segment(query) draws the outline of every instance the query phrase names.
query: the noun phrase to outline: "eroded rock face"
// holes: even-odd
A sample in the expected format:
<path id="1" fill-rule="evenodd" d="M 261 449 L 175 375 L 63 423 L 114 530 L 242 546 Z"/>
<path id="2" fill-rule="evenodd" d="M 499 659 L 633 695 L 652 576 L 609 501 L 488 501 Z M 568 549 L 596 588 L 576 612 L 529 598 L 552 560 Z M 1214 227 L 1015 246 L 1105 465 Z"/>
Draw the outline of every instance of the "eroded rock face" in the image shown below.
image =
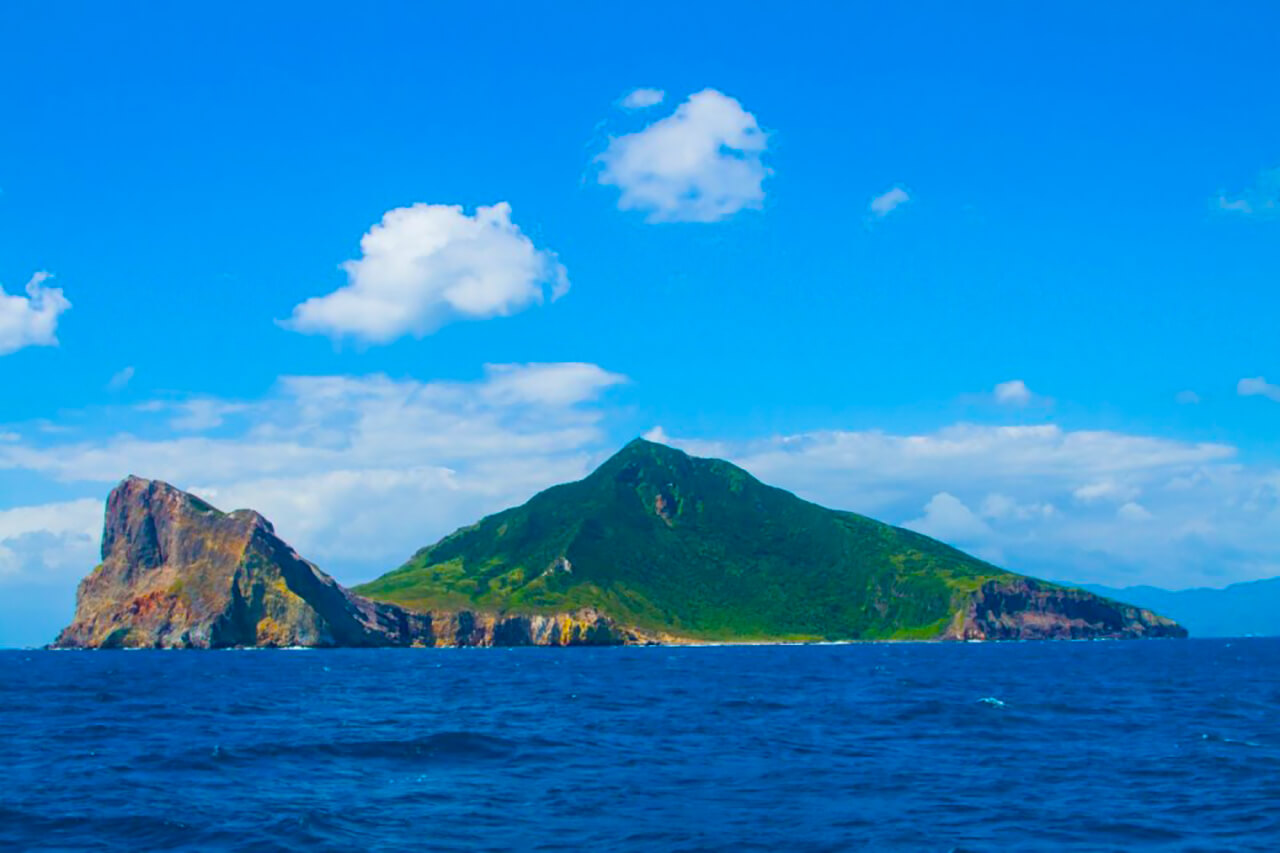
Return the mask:
<path id="1" fill-rule="evenodd" d="M 546 615 L 498 614 L 472 611 L 436 612 L 430 613 L 435 646 L 558 646 L 644 644 L 657 642 L 657 638 L 622 626 L 591 608 L 585 608 L 571 612 Z"/>
<path id="2" fill-rule="evenodd" d="M 647 641 L 592 610 L 541 616 L 457 612 L 421 613 L 356 596 L 303 558 L 276 536 L 270 522 L 250 509 L 224 513 L 195 497 L 165 483 L 130 477 L 113 490 L 108 500 L 102 545 L 102 563 L 79 585 L 75 618 L 53 644 L 62 648 L 215 648 L 261 646 L 312 646 L 597 645 Z"/>
<path id="3" fill-rule="evenodd" d="M 1182 638 L 1187 636 L 1186 630 L 1174 622 L 1147 610 L 1107 599 L 1082 590 L 1045 584 L 1026 578 L 987 582 L 971 595 L 966 609 L 957 614 L 956 620 L 945 635 L 946 639 L 975 640 Z"/>

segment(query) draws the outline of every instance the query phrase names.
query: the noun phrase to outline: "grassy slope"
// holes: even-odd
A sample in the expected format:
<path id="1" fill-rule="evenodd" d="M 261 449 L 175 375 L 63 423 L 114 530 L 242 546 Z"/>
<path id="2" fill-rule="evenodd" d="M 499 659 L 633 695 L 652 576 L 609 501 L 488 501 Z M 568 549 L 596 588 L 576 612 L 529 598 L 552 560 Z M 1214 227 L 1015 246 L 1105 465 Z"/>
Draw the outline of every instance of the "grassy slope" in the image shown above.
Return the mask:
<path id="1" fill-rule="evenodd" d="M 962 594 L 984 580 L 1009 574 L 932 539 L 851 513 L 828 510 L 761 483 L 729 462 L 691 457 L 664 446 L 637 439 L 584 480 L 547 489 L 522 506 L 492 515 L 417 553 L 405 566 L 355 590 L 364 595 L 418 609 L 465 607 L 541 612 L 591 605 L 626 623 L 707 639 L 787 639 L 933 637 L 945 628 Z"/>

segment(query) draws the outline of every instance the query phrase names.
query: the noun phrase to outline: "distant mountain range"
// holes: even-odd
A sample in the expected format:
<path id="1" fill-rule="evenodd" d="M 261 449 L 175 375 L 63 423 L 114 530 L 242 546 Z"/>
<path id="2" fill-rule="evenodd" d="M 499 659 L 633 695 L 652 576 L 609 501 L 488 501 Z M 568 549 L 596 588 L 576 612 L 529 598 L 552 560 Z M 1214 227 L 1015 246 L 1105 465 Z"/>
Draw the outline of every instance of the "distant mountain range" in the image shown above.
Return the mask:
<path id="1" fill-rule="evenodd" d="M 1115 588 L 1098 585 L 1081 585 L 1085 589 L 1113 599 L 1156 611 L 1177 621 L 1195 637 L 1280 636 L 1280 577 L 1234 584 L 1224 588 L 1196 588 L 1172 591 L 1150 586 Z"/>

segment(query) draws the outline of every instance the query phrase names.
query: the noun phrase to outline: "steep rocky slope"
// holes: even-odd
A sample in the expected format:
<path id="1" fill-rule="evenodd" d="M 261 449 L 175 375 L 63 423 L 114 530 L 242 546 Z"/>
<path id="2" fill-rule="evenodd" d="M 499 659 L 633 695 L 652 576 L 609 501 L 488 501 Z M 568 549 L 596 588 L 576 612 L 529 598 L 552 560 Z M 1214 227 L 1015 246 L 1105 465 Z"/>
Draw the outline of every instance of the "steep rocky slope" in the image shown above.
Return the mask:
<path id="1" fill-rule="evenodd" d="M 416 612 L 352 594 L 299 555 L 276 536 L 270 522 L 249 509 L 226 513 L 165 483 L 129 477 L 108 498 L 102 543 L 102 563 L 80 583 L 74 619 L 53 644 L 61 648 L 214 648 L 252 646 L 554 645 L 641 642 L 644 636 L 619 629 L 613 621 L 588 607 L 558 614 L 510 615 L 455 610 Z"/>
<path id="2" fill-rule="evenodd" d="M 945 635 L 947 639 L 976 640 L 1093 639 L 1102 638 L 1185 637 L 1188 633 L 1175 623 L 1148 610 L 1101 597 L 1079 589 L 1058 586 L 1029 578 L 1015 577 L 986 582 L 966 598 L 964 607 L 957 612 Z"/>

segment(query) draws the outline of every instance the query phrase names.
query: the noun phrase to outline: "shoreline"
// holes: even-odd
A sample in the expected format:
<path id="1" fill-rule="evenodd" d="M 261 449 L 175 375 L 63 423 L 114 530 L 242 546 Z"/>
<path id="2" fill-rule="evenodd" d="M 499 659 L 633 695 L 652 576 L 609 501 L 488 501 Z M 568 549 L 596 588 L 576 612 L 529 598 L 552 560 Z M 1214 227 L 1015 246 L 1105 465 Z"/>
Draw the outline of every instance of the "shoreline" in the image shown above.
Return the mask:
<path id="1" fill-rule="evenodd" d="M 423 652 L 456 650 L 575 649 L 632 649 L 645 648 L 660 649 L 699 648 L 870 646 L 913 645 L 961 646 L 968 645 L 1001 645 L 1116 642 L 1121 643 L 1159 641 L 1280 639 L 1280 635 L 1272 636 L 1249 635 L 1238 637 L 1113 637 L 990 639 L 903 639 L 807 641 L 700 641 L 657 643 L 584 644 L 455 645 L 422 646 L 236 646 L 213 648 L 158 647 L 130 647 L 116 648 L 43 646 L 39 647 L 0 647 L 0 652 L 24 652 L 37 651 L 60 652 L 214 652 L 387 651 Z"/>

